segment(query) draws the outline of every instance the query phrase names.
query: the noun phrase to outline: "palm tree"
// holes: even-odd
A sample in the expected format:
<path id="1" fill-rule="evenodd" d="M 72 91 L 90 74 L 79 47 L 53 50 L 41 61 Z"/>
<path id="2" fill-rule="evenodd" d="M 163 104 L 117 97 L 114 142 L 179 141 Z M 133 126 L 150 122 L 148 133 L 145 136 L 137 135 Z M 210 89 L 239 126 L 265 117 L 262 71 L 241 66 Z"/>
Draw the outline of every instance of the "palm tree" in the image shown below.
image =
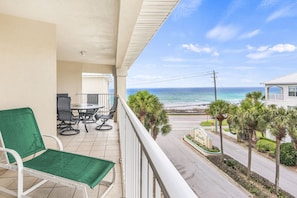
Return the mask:
<path id="1" fill-rule="evenodd" d="M 276 140 L 276 166 L 275 185 L 275 193 L 278 193 L 279 189 L 279 175 L 280 157 L 280 146 L 282 139 L 286 136 L 288 128 L 289 125 L 291 120 L 290 119 L 289 111 L 282 107 L 277 107 L 279 108 L 273 107 L 269 107 L 270 117 L 269 127 L 271 130 L 271 134 L 275 136 Z"/>
<path id="2" fill-rule="evenodd" d="M 134 94 L 129 96 L 127 104 L 136 115 L 143 125 L 145 125 L 145 118 L 148 113 L 152 111 L 153 107 L 153 103 L 155 102 L 155 97 L 152 95 L 147 91 L 138 91 L 138 92 Z"/>
<path id="3" fill-rule="evenodd" d="M 263 93 L 259 91 L 256 91 L 252 92 L 246 94 L 246 99 L 250 99 L 251 100 L 253 105 L 258 106 L 262 106 L 263 102 L 263 101 L 265 98 L 266 97 L 262 94 Z M 264 135 L 264 131 L 266 131 L 266 127 L 265 122 L 260 122 L 259 124 L 258 122 L 257 129 L 261 130 L 262 134 L 263 137 Z M 254 134 L 253 134 L 256 139 L 256 130 L 254 130 Z"/>
<path id="4" fill-rule="evenodd" d="M 170 132 L 171 131 L 171 127 L 169 124 L 169 120 L 167 114 L 167 113 L 164 109 L 163 104 L 159 101 L 158 97 L 152 94 L 151 94 L 147 91 L 138 91 L 136 94 L 130 95 L 127 102 L 130 107 L 147 130 L 151 133 L 152 137 L 156 140 L 157 136 L 160 132 L 164 135 Z"/>
<path id="5" fill-rule="evenodd" d="M 265 107 L 262 101 L 263 97 L 261 92 L 253 92 L 247 94 L 245 100 L 241 101 L 240 106 L 236 108 L 234 106 L 233 109 L 229 111 L 228 119 L 230 119 L 233 124 L 234 127 L 238 129 L 238 137 L 241 138 L 243 137 L 248 140 L 248 167 L 247 176 L 249 179 L 251 170 L 252 152 L 252 143 L 253 135 L 256 134 L 256 129 L 261 128 L 266 128 L 264 117 L 265 113 Z"/>
<path id="6" fill-rule="evenodd" d="M 228 118 L 232 124 L 232 125 L 237 131 L 237 140 L 239 141 L 240 139 L 247 140 L 248 138 L 246 137 L 248 133 L 246 131 L 245 120 L 243 118 L 243 114 L 244 110 L 239 106 L 235 107 L 237 108 L 231 107 L 231 111 L 229 111 Z"/>
<path id="7" fill-rule="evenodd" d="M 229 130 L 232 134 L 234 127 L 235 129 L 237 125 L 236 121 L 237 123 L 236 117 L 237 119 L 237 112 L 239 107 L 238 106 L 234 104 L 230 104 L 228 114 L 227 121 L 229 129 Z"/>
<path id="8" fill-rule="evenodd" d="M 255 92 L 251 92 L 246 94 L 246 98 L 252 99 L 254 102 L 255 103 L 257 103 L 264 100 L 265 98 L 265 96 L 263 96 L 262 92 L 258 91 L 253 91 Z"/>
<path id="9" fill-rule="evenodd" d="M 297 109 L 291 109 L 290 111 L 289 109 L 289 114 L 290 120 L 289 125 L 288 132 L 294 144 L 295 150 L 297 150 Z"/>
<path id="10" fill-rule="evenodd" d="M 209 115 L 211 115 L 218 120 L 219 124 L 220 138 L 221 153 L 221 157 L 222 161 L 224 160 L 223 143 L 222 128 L 222 124 L 223 120 L 227 119 L 228 115 L 229 107 L 229 103 L 223 100 L 217 100 L 213 102 L 212 102 L 209 107 L 206 111 Z"/>
<path id="11" fill-rule="evenodd" d="M 265 122 L 261 122 L 264 112 L 264 105 L 256 100 L 249 98 L 247 98 L 241 102 L 241 107 L 240 105 L 241 112 L 240 114 L 242 118 L 241 120 L 244 127 L 244 132 L 245 130 L 248 134 L 248 167 L 247 176 L 249 179 L 251 170 L 252 152 L 252 140 L 257 128 L 258 128 L 259 124 L 259 123 L 263 123 Z"/>
<path id="12" fill-rule="evenodd" d="M 159 108 L 156 108 L 152 111 L 154 112 L 149 113 L 147 117 L 147 121 L 146 123 L 147 127 L 145 128 L 149 129 L 152 136 L 155 141 L 156 139 L 158 134 L 161 132 L 162 135 L 164 135 L 168 134 L 171 130 L 171 125 L 167 124 L 169 123 L 169 119 L 168 118 L 167 113 L 163 108 L 163 104 L 161 103 L 159 103 Z"/>

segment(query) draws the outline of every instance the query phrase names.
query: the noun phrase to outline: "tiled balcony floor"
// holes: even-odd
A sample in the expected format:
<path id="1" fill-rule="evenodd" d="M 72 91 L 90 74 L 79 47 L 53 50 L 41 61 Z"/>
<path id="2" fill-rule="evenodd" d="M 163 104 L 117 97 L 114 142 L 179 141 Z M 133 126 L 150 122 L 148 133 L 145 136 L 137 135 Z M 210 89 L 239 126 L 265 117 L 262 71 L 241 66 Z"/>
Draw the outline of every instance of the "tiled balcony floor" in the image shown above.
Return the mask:
<path id="1" fill-rule="evenodd" d="M 114 198 L 118 198 L 122 197 L 122 185 L 121 170 L 119 162 L 120 155 L 119 144 L 119 138 L 117 129 L 116 124 L 109 120 L 109 124 L 113 124 L 114 126 L 112 130 L 104 131 L 99 131 L 95 130 L 95 124 L 88 124 L 89 131 L 87 134 L 82 124 L 79 125 L 80 131 L 79 135 L 68 136 L 64 136 L 58 135 L 63 144 L 65 151 L 102 158 L 116 162 L 116 175 L 115 184 L 111 190 L 106 197 Z M 80 190 L 73 188 L 50 182 L 48 182 L 43 185 L 34 191 L 27 195 L 30 197 L 35 198 L 81 198 L 82 194 Z M 15 190 L 17 187 L 16 178 L 16 174 L 12 171 L 8 171 L 0 170 L 0 185 Z M 88 189 L 89 198 L 95 198 L 99 197 L 102 192 L 104 187 L 100 186 L 101 187 L 96 186 L 93 190 Z M 27 176 L 24 181 L 24 187 L 25 189 L 31 186 L 38 181 L 36 178 Z M 0 198 L 10 198 L 14 196 L 12 196 L 4 193 L 0 193 Z M 111 179 L 111 173 L 106 177 Z"/>

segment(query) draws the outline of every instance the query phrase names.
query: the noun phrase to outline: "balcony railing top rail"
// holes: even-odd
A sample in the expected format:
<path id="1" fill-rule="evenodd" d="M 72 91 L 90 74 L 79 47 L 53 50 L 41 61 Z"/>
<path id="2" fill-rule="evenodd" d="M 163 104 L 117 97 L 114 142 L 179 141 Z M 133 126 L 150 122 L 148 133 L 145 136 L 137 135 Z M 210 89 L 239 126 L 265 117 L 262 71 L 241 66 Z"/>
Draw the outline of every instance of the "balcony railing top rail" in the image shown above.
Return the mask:
<path id="1" fill-rule="evenodd" d="M 118 109 L 119 117 L 120 142 L 121 146 L 121 156 L 123 172 L 124 194 L 128 197 L 134 198 L 143 197 L 163 197 L 178 198 L 183 197 L 192 198 L 197 197 L 189 186 L 174 166 L 161 149 L 128 106 L 124 100 L 120 97 Z"/>

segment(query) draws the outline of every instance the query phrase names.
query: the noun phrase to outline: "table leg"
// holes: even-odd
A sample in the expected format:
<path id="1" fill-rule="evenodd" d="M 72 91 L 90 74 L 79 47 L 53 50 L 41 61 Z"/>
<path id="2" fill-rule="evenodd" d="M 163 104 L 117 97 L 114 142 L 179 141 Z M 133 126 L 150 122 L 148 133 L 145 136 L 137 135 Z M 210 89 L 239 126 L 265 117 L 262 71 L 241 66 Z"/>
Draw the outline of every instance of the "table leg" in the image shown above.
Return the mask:
<path id="1" fill-rule="evenodd" d="M 86 132 L 88 132 L 87 125 L 86 121 L 85 124 L 84 122 Z"/>

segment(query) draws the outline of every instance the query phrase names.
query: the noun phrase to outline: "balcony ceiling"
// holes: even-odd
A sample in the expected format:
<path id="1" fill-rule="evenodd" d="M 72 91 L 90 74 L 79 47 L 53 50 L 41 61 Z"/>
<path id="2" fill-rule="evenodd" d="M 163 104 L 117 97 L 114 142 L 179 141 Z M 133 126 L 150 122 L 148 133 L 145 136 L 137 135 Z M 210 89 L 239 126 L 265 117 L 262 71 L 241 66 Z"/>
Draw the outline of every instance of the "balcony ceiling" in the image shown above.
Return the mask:
<path id="1" fill-rule="evenodd" d="M 51 23 L 56 25 L 57 39 L 57 56 L 58 60 L 72 61 L 114 66 L 116 65 L 117 69 L 123 69 L 127 71 L 146 45 L 162 24 L 178 2 L 178 0 L 96 0 L 4 0 L 0 0 L 0 13 Z M 80 51 L 86 51 L 86 56 L 81 56 Z"/>

